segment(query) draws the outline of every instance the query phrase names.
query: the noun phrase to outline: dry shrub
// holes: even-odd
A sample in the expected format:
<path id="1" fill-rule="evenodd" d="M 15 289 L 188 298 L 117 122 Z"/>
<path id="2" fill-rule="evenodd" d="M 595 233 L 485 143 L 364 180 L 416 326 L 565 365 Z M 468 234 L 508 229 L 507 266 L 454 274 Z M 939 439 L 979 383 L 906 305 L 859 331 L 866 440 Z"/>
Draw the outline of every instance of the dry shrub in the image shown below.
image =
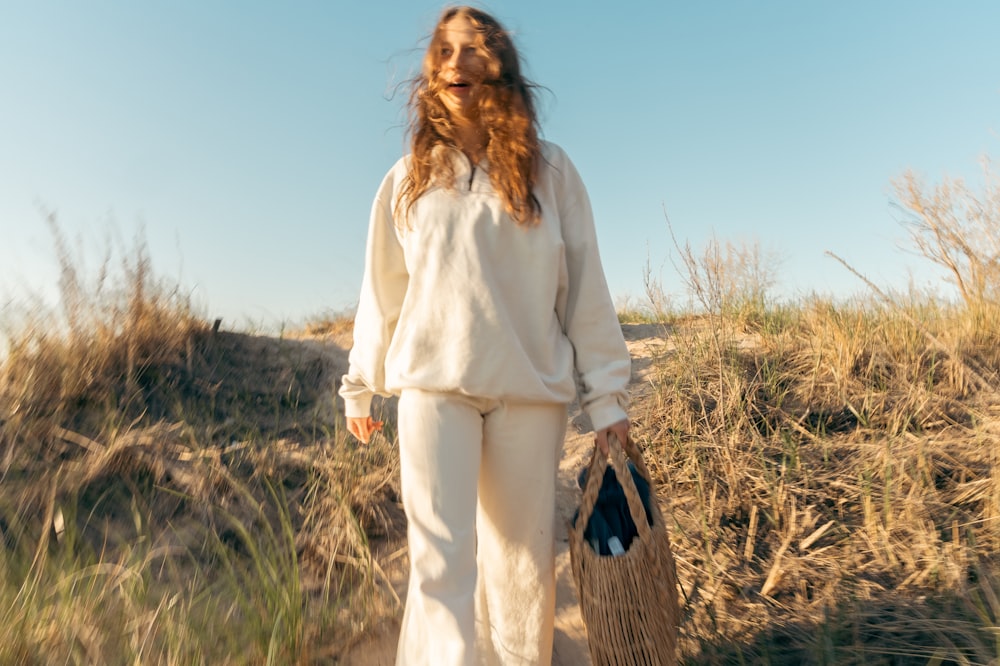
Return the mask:
<path id="1" fill-rule="evenodd" d="M 973 313 L 983 306 L 1000 302 L 1000 179 L 992 170 L 988 159 L 983 159 L 983 191 L 977 194 L 960 178 L 945 178 L 930 190 L 912 170 L 905 173 L 893 183 L 899 206 L 908 214 L 904 221 L 916 250 L 922 256 L 945 270 L 947 277 L 957 288 L 968 309 Z"/>
<path id="2" fill-rule="evenodd" d="M 673 227 L 667 218 L 668 229 L 675 249 L 678 253 L 680 264 L 677 268 L 685 282 L 689 295 L 701 311 L 712 316 L 724 316 L 752 329 L 761 326 L 772 302 L 770 291 L 774 286 L 781 259 L 776 251 L 763 249 L 757 240 L 736 243 L 711 237 L 699 253 L 688 243 L 681 244 L 674 233 Z M 662 289 L 650 289 L 649 273 L 647 269 L 647 294 L 654 305 L 667 299 L 661 297 Z"/>
<path id="3" fill-rule="evenodd" d="M 361 451 L 349 445 L 340 419 L 328 404 L 347 353 L 325 338 L 276 339 L 214 330 L 199 317 L 181 290 L 155 278 L 141 237 L 114 271 L 109 251 L 92 279 L 73 258 L 53 219 L 49 218 L 62 268 L 60 313 L 37 313 L 8 334 L 9 350 L 0 363 L 0 440 L 3 462 L 0 489 L 0 661 L 14 663 L 324 663 L 340 654 L 358 635 L 399 609 L 385 566 L 400 562 L 401 517 L 397 502 L 398 470 L 390 438 Z"/>
<path id="4" fill-rule="evenodd" d="M 62 311 L 58 313 L 37 310 L 21 323 L 21 329 L 8 335 L 8 350 L 0 368 L 0 419 L 4 424 L 3 444 L 7 460 L 17 452 L 33 458 L 39 451 L 14 451 L 10 448 L 37 446 L 51 440 L 46 431 L 52 423 L 96 434 L 114 426 L 106 420 L 112 415 L 130 420 L 162 407 L 168 387 L 163 381 L 168 369 L 188 367 L 198 344 L 210 331 L 194 311 L 188 298 L 180 291 L 156 280 L 151 272 L 148 251 L 140 236 L 131 252 L 121 256 L 119 273 L 113 273 L 109 251 L 92 281 L 88 280 L 79 262 L 75 262 L 53 216 L 49 217 L 61 267 L 60 288 Z"/>

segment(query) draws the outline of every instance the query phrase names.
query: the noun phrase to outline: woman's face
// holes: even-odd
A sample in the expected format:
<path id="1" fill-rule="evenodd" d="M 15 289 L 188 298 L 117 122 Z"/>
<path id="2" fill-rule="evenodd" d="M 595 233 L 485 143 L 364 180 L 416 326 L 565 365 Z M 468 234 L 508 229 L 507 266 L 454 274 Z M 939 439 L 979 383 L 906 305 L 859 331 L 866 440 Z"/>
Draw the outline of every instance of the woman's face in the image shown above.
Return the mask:
<path id="1" fill-rule="evenodd" d="M 468 18 L 462 15 L 456 15 L 443 26 L 439 48 L 437 79 L 440 99 L 453 116 L 470 121 L 476 121 L 476 102 L 487 64 L 487 58 L 479 46 L 478 33 Z"/>

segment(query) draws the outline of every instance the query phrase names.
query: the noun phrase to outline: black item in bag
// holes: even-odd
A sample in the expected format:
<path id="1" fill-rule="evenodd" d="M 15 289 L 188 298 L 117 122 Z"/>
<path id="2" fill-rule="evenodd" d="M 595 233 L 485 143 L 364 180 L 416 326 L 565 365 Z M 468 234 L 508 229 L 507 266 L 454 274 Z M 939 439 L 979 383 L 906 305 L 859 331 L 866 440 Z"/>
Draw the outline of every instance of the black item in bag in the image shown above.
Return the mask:
<path id="1" fill-rule="evenodd" d="M 638 534 L 636 526 L 631 516 L 624 490 L 616 477 L 614 469 L 609 465 L 605 470 L 601 487 L 590 518 L 584 532 L 584 539 L 602 556 L 618 555 L 627 551 L 632 541 Z M 630 460 L 627 466 L 643 504 L 649 525 L 653 524 L 649 485 Z M 578 477 L 578 483 L 582 490 L 586 485 L 589 468 L 584 466 Z M 578 517 L 574 516 L 574 523 Z"/>

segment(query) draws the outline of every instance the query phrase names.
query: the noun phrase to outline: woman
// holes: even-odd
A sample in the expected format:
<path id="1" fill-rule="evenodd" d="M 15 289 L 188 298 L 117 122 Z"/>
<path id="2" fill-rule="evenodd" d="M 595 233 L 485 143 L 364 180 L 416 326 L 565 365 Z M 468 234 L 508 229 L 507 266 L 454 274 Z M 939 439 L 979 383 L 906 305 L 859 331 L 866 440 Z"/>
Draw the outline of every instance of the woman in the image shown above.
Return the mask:
<path id="1" fill-rule="evenodd" d="M 519 58 L 508 33 L 490 15 L 469 7 L 447 9 L 437 23 L 411 98 L 411 152 L 389 171 L 376 195 L 371 216 L 364 275 L 348 372 L 341 386 L 349 431 L 363 443 L 382 425 L 370 417 L 372 395 L 399 395 L 398 420 L 403 502 L 409 523 L 410 580 L 396 664 L 547 664 L 551 660 L 555 598 L 554 554 L 555 478 L 570 403 L 578 396 L 595 429 L 595 444 L 606 451 L 609 433 L 627 437 L 626 390 L 631 365 L 601 267 L 588 197 L 575 168 L 559 147 L 539 140 L 531 85 L 521 76 Z"/>

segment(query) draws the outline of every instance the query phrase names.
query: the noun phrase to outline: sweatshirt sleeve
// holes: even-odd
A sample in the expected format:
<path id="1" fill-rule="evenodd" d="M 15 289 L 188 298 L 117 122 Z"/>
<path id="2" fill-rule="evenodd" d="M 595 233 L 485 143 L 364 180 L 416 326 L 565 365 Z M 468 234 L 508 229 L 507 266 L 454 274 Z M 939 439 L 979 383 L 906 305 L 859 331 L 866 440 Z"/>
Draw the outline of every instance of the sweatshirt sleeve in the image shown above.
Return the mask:
<path id="1" fill-rule="evenodd" d="M 631 362 L 606 281 L 600 258 L 590 201 L 581 179 L 573 164 L 563 155 L 557 162 L 562 184 L 558 201 L 568 275 L 564 296 L 557 305 L 557 311 L 566 334 L 573 346 L 578 375 L 581 406 L 588 414 L 596 431 L 627 418 L 628 399 L 627 386 L 631 372 Z"/>
<path id="2" fill-rule="evenodd" d="M 349 357 L 349 370 L 343 377 L 339 393 L 344 399 L 346 417 L 364 417 L 370 415 L 370 406 L 374 394 L 387 395 L 385 384 L 385 359 L 399 317 L 409 278 L 402 249 L 392 213 L 393 181 L 391 172 L 383 181 L 372 207 L 365 256 L 365 267 L 353 334 L 353 344 Z"/>

